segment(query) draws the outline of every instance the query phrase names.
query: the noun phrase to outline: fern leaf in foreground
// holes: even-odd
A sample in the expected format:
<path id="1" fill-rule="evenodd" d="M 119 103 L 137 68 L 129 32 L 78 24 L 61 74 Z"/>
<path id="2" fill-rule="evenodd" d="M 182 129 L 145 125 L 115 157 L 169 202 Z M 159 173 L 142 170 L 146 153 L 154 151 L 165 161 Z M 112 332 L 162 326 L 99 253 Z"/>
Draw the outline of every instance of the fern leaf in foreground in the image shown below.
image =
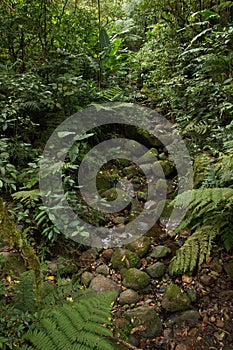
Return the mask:
<path id="1" fill-rule="evenodd" d="M 183 246 L 178 250 L 170 265 L 170 274 L 189 272 L 192 273 L 194 269 L 199 267 L 210 254 L 212 243 L 216 236 L 219 235 L 224 243 L 225 248 L 229 251 L 233 246 L 233 232 L 232 228 L 233 221 L 232 217 L 233 199 L 233 188 L 200 188 L 192 191 L 192 198 L 186 218 L 182 222 L 176 229 L 175 234 L 187 227 L 191 228 L 194 232 L 187 240 Z M 177 196 L 177 197 L 172 204 L 181 207 L 186 207 L 187 203 L 187 198 L 190 198 L 191 191 L 187 191 Z"/>
<path id="2" fill-rule="evenodd" d="M 94 296 L 81 297 L 79 303 L 65 304 L 58 307 L 53 310 L 50 317 L 40 320 L 38 324 L 29 330 L 23 338 L 31 344 L 30 346 L 26 345 L 20 348 L 22 350 L 65 350 L 113 350 L 113 347 L 106 337 L 112 337 L 112 333 L 103 324 L 108 322 L 111 315 L 110 310 L 110 306 L 115 296 L 115 293 L 107 293 Z"/>
<path id="3" fill-rule="evenodd" d="M 198 269 L 204 261 L 209 257 L 211 249 L 212 243 L 218 233 L 217 229 L 215 229 L 211 226 L 204 226 L 193 233 L 187 240 L 181 248 L 176 252 L 176 256 L 172 259 L 169 267 L 169 271 L 171 275 L 178 273 L 191 272 L 197 267 Z"/>

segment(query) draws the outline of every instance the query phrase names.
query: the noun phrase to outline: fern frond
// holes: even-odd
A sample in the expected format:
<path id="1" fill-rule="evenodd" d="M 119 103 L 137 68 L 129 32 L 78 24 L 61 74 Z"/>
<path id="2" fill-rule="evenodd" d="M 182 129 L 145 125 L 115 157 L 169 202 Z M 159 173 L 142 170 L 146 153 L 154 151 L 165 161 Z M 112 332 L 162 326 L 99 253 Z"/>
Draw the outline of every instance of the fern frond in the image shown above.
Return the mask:
<path id="1" fill-rule="evenodd" d="M 110 306 L 115 296 L 115 293 L 107 293 L 93 296 L 81 297 L 79 303 L 66 304 L 56 307 L 50 316 L 41 320 L 36 327 L 30 329 L 27 333 L 24 338 L 30 342 L 33 346 L 20 348 L 23 350 L 40 350 L 44 349 L 49 350 L 61 350 L 65 349 L 70 350 L 114 350 L 111 344 L 106 338 L 112 336 L 111 331 L 104 326 L 106 322 L 110 317 Z"/>
<path id="2" fill-rule="evenodd" d="M 35 201 L 39 200 L 40 196 L 40 192 L 39 189 L 33 189 L 35 190 L 31 190 L 19 191 L 17 192 L 12 195 L 13 199 L 20 200 L 22 202 L 29 200 L 34 201 Z"/>
<path id="3" fill-rule="evenodd" d="M 176 253 L 176 255 L 171 261 L 169 268 L 171 275 L 178 273 L 183 273 L 187 272 L 192 273 L 195 268 L 199 268 L 204 261 L 209 257 L 213 241 L 218 233 L 218 230 L 211 226 L 203 226 L 203 227 L 194 232 L 187 240 L 184 244 Z"/>
<path id="4" fill-rule="evenodd" d="M 33 271 L 30 270 L 23 273 L 20 278 L 19 283 L 14 286 L 14 294 L 13 298 L 14 306 L 15 308 L 24 312 L 28 311 L 29 312 L 35 312 L 37 308 L 36 298 L 36 294 L 35 277 Z"/>

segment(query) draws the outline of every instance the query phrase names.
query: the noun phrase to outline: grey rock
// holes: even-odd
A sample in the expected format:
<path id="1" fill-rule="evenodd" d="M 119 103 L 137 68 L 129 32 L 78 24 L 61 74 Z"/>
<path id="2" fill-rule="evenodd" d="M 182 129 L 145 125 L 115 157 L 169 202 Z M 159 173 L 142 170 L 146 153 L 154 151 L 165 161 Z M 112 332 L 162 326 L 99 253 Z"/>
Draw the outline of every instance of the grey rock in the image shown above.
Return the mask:
<path id="1" fill-rule="evenodd" d="M 103 275 L 107 276 L 109 273 L 109 267 L 105 264 L 103 264 L 101 265 L 96 268 L 96 272 Z"/>
<path id="2" fill-rule="evenodd" d="M 185 322 L 190 322 L 195 321 L 193 322 L 200 320 L 200 315 L 198 311 L 196 310 L 188 310 L 181 313 L 173 315 L 167 319 L 167 324 L 170 325 L 177 324 L 181 324 Z"/>
<path id="3" fill-rule="evenodd" d="M 137 334 L 138 334 L 143 337 L 148 338 L 152 338 L 160 335 L 162 331 L 162 323 L 157 313 L 154 309 L 150 307 L 146 307 L 142 306 L 143 307 L 138 307 L 132 310 L 126 311 L 124 315 L 125 318 L 130 321 L 134 328 L 138 327 Z M 141 328 L 139 327 L 142 326 Z"/>
<path id="4" fill-rule="evenodd" d="M 160 262 L 156 262 L 156 263 L 148 267 L 147 266 L 146 272 L 153 278 L 158 278 L 163 276 L 165 271 L 165 266 L 164 264 Z"/>
<path id="5" fill-rule="evenodd" d="M 168 256 L 171 252 L 171 249 L 168 247 L 160 245 L 159 245 L 155 247 L 150 255 L 151 257 L 156 258 L 164 258 Z"/>
<path id="6" fill-rule="evenodd" d="M 98 276 L 93 278 L 89 286 L 92 289 L 98 294 L 104 293 L 107 292 L 112 292 L 114 291 L 118 293 L 120 292 L 120 288 L 115 282 L 110 279 L 103 276 Z"/>
<path id="7" fill-rule="evenodd" d="M 135 304 L 139 299 L 140 298 L 137 292 L 133 290 L 129 289 L 127 289 L 120 294 L 119 299 L 119 303 L 120 305 L 131 304 Z"/>
<path id="8" fill-rule="evenodd" d="M 86 286 L 88 286 L 89 285 L 91 281 L 94 277 L 95 276 L 91 275 L 93 274 L 87 271 L 85 271 L 81 276 L 81 283 Z"/>

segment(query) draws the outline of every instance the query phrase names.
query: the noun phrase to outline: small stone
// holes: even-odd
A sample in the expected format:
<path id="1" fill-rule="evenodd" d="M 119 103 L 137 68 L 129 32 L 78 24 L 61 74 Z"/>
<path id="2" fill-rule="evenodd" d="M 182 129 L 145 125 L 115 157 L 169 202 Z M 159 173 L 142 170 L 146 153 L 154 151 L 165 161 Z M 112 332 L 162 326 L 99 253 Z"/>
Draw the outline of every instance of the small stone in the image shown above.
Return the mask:
<path id="1" fill-rule="evenodd" d="M 155 247 L 150 255 L 151 257 L 156 258 L 164 258 L 168 256 L 171 252 L 171 249 L 168 247 L 160 245 L 159 245 Z"/>
<path id="2" fill-rule="evenodd" d="M 217 273 L 221 273 L 223 269 L 222 263 L 221 265 L 219 261 L 220 260 L 214 259 L 212 263 L 211 264 L 211 270 L 217 272 Z"/>
<path id="3" fill-rule="evenodd" d="M 119 216 L 117 217 L 112 220 L 114 224 L 118 225 L 123 224 L 125 224 L 126 220 L 126 218 L 124 217 Z"/>
<path id="4" fill-rule="evenodd" d="M 197 292 L 193 289 L 188 289 L 190 290 L 186 290 L 188 291 L 186 292 L 191 302 L 196 302 L 197 300 Z"/>
<path id="5" fill-rule="evenodd" d="M 89 285 L 91 281 L 94 277 L 95 276 L 91 275 L 93 274 L 87 271 L 85 271 L 81 276 L 81 283 L 86 286 L 88 286 Z"/>
<path id="6" fill-rule="evenodd" d="M 201 276 L 200 279 L 203 285 L 208 286 L 213 285 L 211 284 L 215 283 L 215 281 L 214 277 L 210 275 L 205 274 Z"/>
<path id="7" fill-rule="evenodd" d="M 151 243 L 151 241 L 149 237 L 148 237 L 143 236 L 138 239 L 126 245 L 126 248 L 134 252 L 141 258 L 145 256 L 149 250 Z"/>
<path id="8" fill-rule="evenodd" d="M 126 319 L 130 321 L 133 326 L 135 330 L 135 335 L 136 333 L 138 334 L 143 337 L 148 338 L 153 338 L 160 335 L 162 331 L 162 323 L 157 312 L 153 309 L 154 308 L 141 306 L 131 310 L 127 311 L 126 311 L 124 315 Z M 136 328 L 137 328 L 137 332 L 136 332 Z"/>
<path id="9" fill-rule="evenodd" d="M 163 276 L 165 271 L 165 266 L 164 264 L 160 262 L 156 262 L 156 263 L 150 266 L 146 269 L 146 271 L 150 276 L 150 277 L 154 278 L 158 278 Z"/>
<path id="10" fill-rule="evenodd" d="M 123 174 L 129 178 L 131 178 L 139 174 L 140 170 L 136 165 L 130 165 L 132 166 L 125 167 L 123 170 Z"/>
<path id="11" fill-rule="evenodd" d="M 107 292 L 112 292 L 114 291 L 118 293 L 120 292 L 120 288 L 115 282 L 110 279 L 103 276 L 96 276 L 98 277 L 94 277 L 91 282 L 89 287 L 94 290 L 97 294 L 99 294 Z"/>
<path id="12" fill-rule="evenodd" d="M 181 288 L 174 284 L 172 284 L 168 286 L 167 287 L 164 294 L 161 305 L 165 310 L 170 312 L 181 311 L 186 310 L 191 308 L 191 303 L 189 297 L 183 292 Z"/>
<path id="13" fill-rule="evenodd" d="M 138 294 L 138 293 L 133 290 L 129 289 L 127 289 L 120 294 L 119 299 L 119 304 L 122 305 L 129 304 L 129 305 L 137 303 L 137 302 L 140 298 Z"/>
<path id="14" fill-rule="evenodd" d="M 139 191 L 138 190 L 137 195 L 138 199 L 141 201 L 146 201 L 148 196 L 147 192 Z"/>
<path id="15" fill-rule="evenodd" d="M 101 265 L 96 268 L 96 272 L 103 275 L 107 276 L 109 273 L 109 267 L 107 265 L 103 264 Z"/>
<path id="16" fill-rule="evenodd" d="M 125 272 L 123 281 L 123 285 L 129 288 L 131 288 L 135 290 L 141 290 L 143 289 L 150 284 L 150 278 L 147 273 L 144 272 L 135 268 L 131 268 Z"/>
<path id="17" fill-rule="evenodd" d="M 112 256 L 114 252 L 114 250 L 112 249 L 105 249 L 102 253 L 102 257 L 107 260 L 110 261 Z"/>
<path id="18" fill-rule="evenodd" d="M 175 350 L 189 350 L 189 347 L 185 344 L 178 344 L 175 348 Z"/>

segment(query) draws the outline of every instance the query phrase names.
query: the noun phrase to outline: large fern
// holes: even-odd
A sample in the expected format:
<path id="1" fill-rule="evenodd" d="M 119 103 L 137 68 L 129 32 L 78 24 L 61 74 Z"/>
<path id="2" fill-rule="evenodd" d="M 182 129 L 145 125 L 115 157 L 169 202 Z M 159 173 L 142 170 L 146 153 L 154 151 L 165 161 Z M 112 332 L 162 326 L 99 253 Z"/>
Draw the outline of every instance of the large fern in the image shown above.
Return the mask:
<path id="1" fill-rule="evenodd" d="M 170 265 L 170 273 L 172 274 L 176 273 L 191 272 L 197 267 L 200 267 L 201 264 L 210 254 L 212 243 L 215 237 L 219 234 L 228 252 L 233 246 L 233 231 L 232 227 L 233 221 L 232 215 L 233 203 L 233 188 L 201 188 L 192 191 L 192 200 L 190 204 L 188 213 L 182 223 L 178 227 L 175 232 L 177 233 L 181 230 L 189 226 L 194 232 L 187 240 L 182 248 L 178 250 Z M 179 195 L 175 200 L 175 205 L 182 207 L 187 207 L 187 201 L 190 195 L 190 190 Z"/>
<path id="2" fill-rule="evenodd" d="M 31 344 L 20 347 L 21 350 L 65 350 L 113 350 L 113 347 L 107 338 L 112 336 L 112 332 L 103 325 L 108 323 L 111 315 L 110 312 L 110 306 L 115 296 L 115 293 L 107 293 L 98 295 L 81 297 L 78 303 L 65 304 L 54 309 L 49 317 L 41 319 L 37 325 L 32 327 L 23 338 Z"/>

